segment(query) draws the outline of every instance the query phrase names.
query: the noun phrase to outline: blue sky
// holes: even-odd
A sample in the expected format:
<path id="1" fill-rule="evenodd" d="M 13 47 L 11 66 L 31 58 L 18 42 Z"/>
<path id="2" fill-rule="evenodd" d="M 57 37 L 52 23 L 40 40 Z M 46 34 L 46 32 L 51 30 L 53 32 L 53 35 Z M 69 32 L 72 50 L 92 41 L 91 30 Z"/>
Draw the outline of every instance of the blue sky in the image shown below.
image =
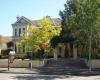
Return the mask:
<path id="1" fill-rule="evenodd" d="M 43 16 L 47 16 L 47 15 L 52 17 L 53 18 L 59 17 L 59 11 L 64 9 L 64 2 L 65 4 L 66 0 L 1 0 L 0 3 L 0 34 L 4 36 L 12 36 L 12 28 L 11 24 L 15 22 L 16 21 L 16 17 L 19 16 L 24 16 L 30 19 L 39 19 L 43 17 Z"/>

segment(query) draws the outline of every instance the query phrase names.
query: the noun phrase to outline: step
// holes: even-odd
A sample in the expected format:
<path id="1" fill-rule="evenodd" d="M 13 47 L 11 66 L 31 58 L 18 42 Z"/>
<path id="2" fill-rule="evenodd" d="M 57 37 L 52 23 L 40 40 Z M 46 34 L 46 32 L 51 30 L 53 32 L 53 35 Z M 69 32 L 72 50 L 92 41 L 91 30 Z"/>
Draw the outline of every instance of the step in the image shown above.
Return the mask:
<path id="1" fill-rule="evenodd" d="M 64 68 L 64 67 L 77 68 L 87 68 L 87 67 L 84 61 L 82 60 L 49 60 L 46 66 L 44 67 L 60 67 Z"/>

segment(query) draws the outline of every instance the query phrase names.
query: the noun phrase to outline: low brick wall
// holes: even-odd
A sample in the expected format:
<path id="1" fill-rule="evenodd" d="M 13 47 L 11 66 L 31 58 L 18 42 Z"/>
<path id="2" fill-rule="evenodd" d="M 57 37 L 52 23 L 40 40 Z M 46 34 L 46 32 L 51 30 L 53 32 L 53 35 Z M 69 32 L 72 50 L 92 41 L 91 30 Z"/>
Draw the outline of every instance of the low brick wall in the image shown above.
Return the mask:
<path id="1" fill-rule="evenodd" d="M 29 66 L 30 61 L 28 60 L 23 60 L 17 59 L 19 60 L 14 60 L 14 62 L 12 63 L 10 63 L 10 67 L 15 68 L 28 68 Z M 32 66 L 35 67 L 41 67 L 45 65 L 46 64 L 46 60 L 44 65 L 43 62 L 39 60 L 33 60 L 32 62 Z M 8 60 L 6 59 L 7 60 L 3 59 L 1 60 L 0 61 L 0 68 L 7 68 L 8 66 Z"/>
<path id="2" fill-rule="evenodd" d="M 91 60 L 91 68 L 100 68 L 100 59 L 93 59 L 95 60 Z M 87 62 L 87 66 L 89 67 L 89 62 Z"/>

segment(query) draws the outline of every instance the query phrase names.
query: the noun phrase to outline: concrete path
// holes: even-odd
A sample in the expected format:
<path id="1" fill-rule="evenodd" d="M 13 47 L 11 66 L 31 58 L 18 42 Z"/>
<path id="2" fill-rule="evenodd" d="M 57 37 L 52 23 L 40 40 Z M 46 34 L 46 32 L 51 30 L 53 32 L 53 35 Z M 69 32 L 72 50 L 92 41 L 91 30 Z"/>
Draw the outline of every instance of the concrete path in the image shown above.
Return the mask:
<path id="1" fill-rule="evenodd" d="M 8 68 L 0 68 L 0 73 L 6 73 L 19 74 L 38 74 L 38 70 L 34 68 L 33 69 L 25 68 L 10 68 L 8 72 Z"/>
<path id="2" fill-rule="evenodd" d="M 85 76 L 98 75 L 100 75 L 100 69 L 95 70 L 97 69 L 92 70 L 92 72 L 89 72 L 88 69 L 84 69 L 74 70 L 67 70 L 69 69 L 65 70 L 67 69 L 57 68 L 52 68 L 42 67 L 44 68 L 40 67 L 42 68 L 31 68 L 33 69 L 25 68 L 10 68 L 8 72 L 8 68 L 0 68 L 0 73 L 5 73 L 18 74 L 32 74 L 45 75 L 75 75 L 79 76 L 77 75 L 81 76 L 79 75 Z"/>
<path id="3" fill-rule="evenodd" d="M 55 74 L 55 75 L 51 73 L 50 75 L 50 73 L 45 75 L 45 74 L 40 73 L 40 70 L 39 72 L 37 68 L 34 68 L 31 70 L 27 68 L 10 68 L 10 71 L 7 70 L 7 68 L 0 68 L 0 80 L 100 80 L 100 74 L 96 74 L 96 72 L 92 71 L 94 72 L 88 73 L 88 76 L 86 73 L 88 72 L 85 72 L 85 74 L 83 74 L 74 75 L 70 73 L 68 73 L 64 75 L 59 75 Z M 99 70 L 98 72 L 100 72 Z M 95 75 L 93 74 L 95 73 Z"/>
<path id="4" fill-rule="evenodd" d="M 66 75 L 43 75 L 29 74 L 18 74 L 4 73 L 0 73 L 0 80 L 100 80 L 100 75 L 96 76 L 80 76 Z"/>

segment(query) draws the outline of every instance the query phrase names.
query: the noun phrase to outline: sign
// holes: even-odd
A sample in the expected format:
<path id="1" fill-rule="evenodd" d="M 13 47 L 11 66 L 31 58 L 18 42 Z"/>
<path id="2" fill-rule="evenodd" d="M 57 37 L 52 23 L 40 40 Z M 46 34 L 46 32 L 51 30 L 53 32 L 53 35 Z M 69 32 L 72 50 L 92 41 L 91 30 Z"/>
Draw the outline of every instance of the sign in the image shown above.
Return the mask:
<path id="1" fill-rule="evenodd" d="M 15 51 L 10 51 L 9 54 L 11 56 L 15 55 Z"/>
<path id="2" fill-rule="evenodd" d="M 15 56 L 15 51 L 10 51 L 9 53 L 9 57 L 10 63 L 13 63 Z"/>

